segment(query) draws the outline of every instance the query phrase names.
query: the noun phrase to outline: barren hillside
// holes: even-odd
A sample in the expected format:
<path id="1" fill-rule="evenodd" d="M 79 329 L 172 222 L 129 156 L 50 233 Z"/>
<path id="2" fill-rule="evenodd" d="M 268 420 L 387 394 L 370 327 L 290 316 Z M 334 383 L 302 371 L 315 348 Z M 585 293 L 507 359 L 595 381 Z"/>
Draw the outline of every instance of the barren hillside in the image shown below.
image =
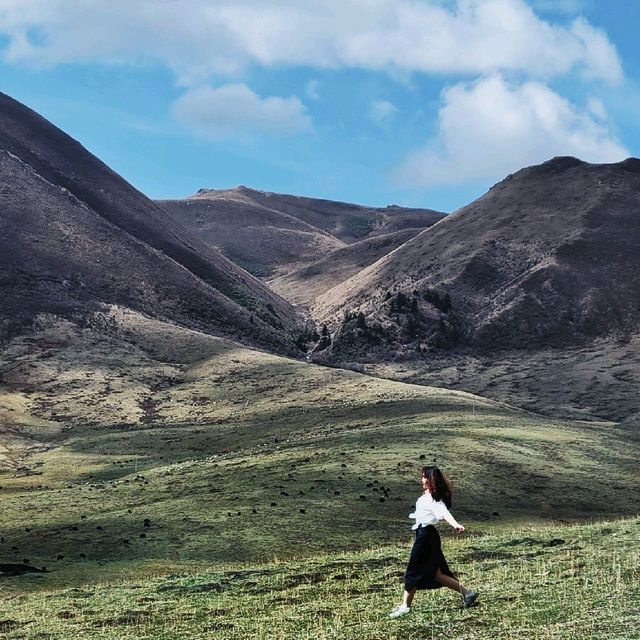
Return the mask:
<path id="1" fill-rule="evenodd" d="M 576 344 L 598 336 L 629 333 L 638 327 L 640 287 L 640 250 L 640 160 L 632 159 L 617 164 L 590 165 L 573 158 L 557 158 L 542 165 L 522 170 L 493 187 L 487 194 L 428 229 L 328 293 L 315 306 L 316 317 L 336 323 L 345 311 L 361 310 L 367 318 L 392 328 L 396 317 L 405 315 L 404 302 L 415 311 L 416 336 L 427 341 L 442 320 L 453 319 L 458 323 L 461 343 L 497 348 Z"/>
<path id="2" fill-rule="evenodd" d="M 276 277 L 290 272 L 342 247 L 345 243 L 326 232 L 318 229 L 299 219 L 259 204 L 209 196 L 209 192 L 182 200 L 164 200 L 158 202 L 176 221 L 237 264 L 258 277 Z"/>
<path id="3" fill-rule="evenodd" d="M 422 228 L 410 228 L 365 239 L 335 250 L 312 263 L 294 272 L 268 281 L 271 288 L 277 293 L 294 304 L 298 304 L 308 307 L 321 295 L 349 278 L 406 242 L 422 231 Z"/>
<path id="4" fill-rule="evenodd" d="M 155 317 L 280 351 L 290 351 L 301 326 L 295 310 L 266 286 L 173 221 L 170 216 L 87 151 L 81 145 L 34 112 L 5 95 L 0 95 L 0 219 L 3 227 L 0 242 L 0 328 L 3 336 L 24 330 L 41 312 L 78 316 L 91 311 L 101 304 L 119 304 Z"/>
<path id="5" fill-rule="evenodd" d="M 346 203 L 260 191 L 241 186 L 228 190 L 201 189 L 191 197 L 181 200 L 163 200 L 158 202 L 176 221 L 233 261 L 256 276 L 272 280 L 283 278 L 312 264 L 337 250 L 362 240 L 377 238 L 398 231 L 405 232 L 410 229 L 423 229 L 441 219 L 445 215 L 431 210 L 409 209 L 395 206 L 375 208 Z M 360 269 L 379 258 L 386 241 L 362 246 L 358 249 Z M 289 280 L 284 280 L 274 289 L 287 299 L 299 301 L 295 276 L 288 287 Z M 330 269 L 321 290 L 337 285 L 344 278 Z M 364 255 L 366 247 L 376 248 L 367 259 Z M 353 274 L 358 269 L 351 269 L 347 277 Z"/>
<path id="6" fill-rule="evenodd" d="M 413 227 L 427 227 L 444 217 L 444 213 L 428 209 L 415 209 L 390 205 L 386 207 L 371 207 L 349 203 L 256 190 L 243 186 L 232 189 L 224 190 L 202 189 L 199 193 L 199 197 L 226 200 L 267 207 L 303 221 L 318 229 L 329 233 L 347 244 L 366 238 Z"/>
<path id="7" fill-rule="evenodd" d="M 633 344 L 640 322 L 640 162 L 632 158 L 620 163 L 595 165 L 564 157 L 521 170 L 494 186 L 487 194 L 424 231 L 394 251 L 319 297 L 313 308 L 316 320 L 328 323 L 333 331 L 332 358 L 379 363 L 411 359 L 410 375 L 417 379 L 426 372 L 455 366 L 455 384 L 462 388 L 477 381 L 473 368 L 461 365 L 460 357 L 475 357 L 485 363 L 515 361 L 515 371 L 488 393 L 513 400 L 510 386 L 522 372 L 518 363 L 533 358 L 543 379 L 567 353 L 584 348 L 613 366 L 616 344 Z M 613 416 L 605 396 L 636 385 L 636 376 L 603 382 L 604 371 L 589 371 L 566 398 L 569 408 L 584 405 L 578 398 L 589 383 L 594 392 L 587 401 L 592 410 Z M 551 385 L 563 384 L 558 371 L 546 381 Z M 545 392 L 534 401 L 533 407 L 545 407 Z M 636 349 L 628 356 L 636 363 L 639 359 Z M 536 360 L 544 352 L 548 367 Z"/>

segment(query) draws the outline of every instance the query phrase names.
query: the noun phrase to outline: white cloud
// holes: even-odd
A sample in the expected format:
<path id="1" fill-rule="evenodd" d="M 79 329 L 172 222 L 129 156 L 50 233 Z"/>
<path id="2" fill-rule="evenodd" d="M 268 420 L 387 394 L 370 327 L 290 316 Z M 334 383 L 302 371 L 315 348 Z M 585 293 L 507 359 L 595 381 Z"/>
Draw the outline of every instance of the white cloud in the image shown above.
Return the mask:
<path id="1" fill-rule="evenodd" d="M 532 5 L 535 10 L 546 11 L 546 12 L 570 14 L 577 14 L 585 10 L 591 2 L 591 0 L 533 0 Z"/>
<path id="2" fill-rule="evenodd" d="M 599 31 L 580 17 L 569 27 L 544 21 L 522 0 L 308 0 L 216 0 L 135 0 L 0 0 L 0 32 L 9 38 L 3 53 L 6 61 L 45 67 L 68 62 L 103 62 L 113 64 L 162 64 L 171 68 L 182 85 L 196 86 L 221 73 L 234 78 L 248 66 L 276 67 L 355 68 L 386 71 L 390 73 L 417 72 L 432 74 L 488 74 L 498 71 L 515 71 L 544 78 L 579 70 L 587 76 L 617 82 L 623 76 L 618 54 L 604 32 Z"/>
<path id="3" fill-rule="evenodd" d="M 307 82 L 305 90 L 308 98 L 314 101 L 320 99 L 319 89 L 320 85 L 319 81 L 315 79 L 312 79 Z"/>
<path id="4" fill-rule="evenodd" d="M 608 115 L 606 109 L 604 105 L 600 99 L 594 96 L 589 96 L 587 103 L 587 108 L 590 113 L 598 119 L 603 121 L 608 119 Z"/>
<path id="5" fill-rule="evenodd" d="M 297 132 L 310 130 L 310 119 L 299 98 L 259 97 L 242 82 L 250 68 L 359 69 L 384 72 L 395 78 L 406 78 L 415 73 L 468 78 L 505 76 L 544 81 L 560 75 L 579 74 L 587 81 L 602 80 L 613 84 L 622 82 L 623 72 L 618 53 L 605 32 L 594 27 L 582 17 L 560 23 L 538 16 L 531 7 L 551 5 L 544 0 L 461 0 L 207 0 L 0 0 L 0 55 L 9 63 L 45 68 L 67 63 L 158 66 L 170 69 L 187 93 L 174 104 L 174 114 L 202 135 L 219 136 L 242 132 Z M 393 105 L 382 101 L 367 114 L 381 124 L 393 116 Z M 312 78 L 305 87 L 307 100 L 317 100 L 319 84 Z M 578 8 L 581 0 L 559 0 L 566 10 Z M 443 108 L 442 119 L 453 106 L 453 99 Z M 579 112 L 556 96 L 579 119 Z M 603 134 L 591 132 L 587 137 L 600 139 Z M 224 85 L 212 90 L 209 84 Z"/>
<path id="6" fill-rule="evenodd" d="M 605 78 L 614 70 L 618 71 L 610 78 L 616 82 L 622 79 L 622 71 L 616 50 L 612 46 L 605 32 L 593 27 L 583 18 L 576 18 L 571 27 L 571 31 L 574 36 L 582 41 L 584 49 L 584 64 L 581 73 L 588 78 Z"/>
<path id="7" fill-rule="evenodd" d="M 460 83 L 443 91 L 444 105 L 440 108 L 437 134 L 426 146 L 413 152 L 397 171 L 397 178 L 407 184 L 426 186 L 463 183 L 472 179 L 497 179 L 524 166 L 538 163 L 558 155 L 572 155 L 591 162 L 612 162 L 622 160 L 630 154 L 604 125 L 539 82 L 510 85 L 499 74 L 471 83 Z"/>
<path id="8" fill-rule="evenodd" d="M 398 110 L 396 106 L 390 102 L 385 100 L 376 100 L 371 103 L 368 114 L 370 119 L 376 124 L 382 126 L 388 123 L 391 118 Z"/>
<path id="9" fill-rule="evenodd" d="M 311 120 L 300 100 L 294 96 L 288 98 L 274 97 L 261 98 L 244 84 L 229 84 L 216 88 L 201 86 L 190 90 L 178 99 L 173 106 L 173 113 L 177 119 L 197 134 L 207 138 L 238 137 L 247 137 L 256 133 L 281 134 L 290 134 L 303 132 L 311 130 Z"/>

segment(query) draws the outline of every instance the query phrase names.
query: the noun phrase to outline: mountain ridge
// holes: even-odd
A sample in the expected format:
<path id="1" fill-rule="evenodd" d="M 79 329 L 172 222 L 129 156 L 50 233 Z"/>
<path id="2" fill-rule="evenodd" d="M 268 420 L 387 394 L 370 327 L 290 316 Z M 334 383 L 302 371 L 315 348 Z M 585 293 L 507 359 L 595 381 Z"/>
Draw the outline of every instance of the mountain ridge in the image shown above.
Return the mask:
<path id="1" fill-rule="evenodd" d="M 438 222 L 316 299 L 310 309 L 317 322 L 325 322 L 333 335 L 331 347 L 318 356 L 319 361 L 359 362 L 383 375 L 438 384 L 438 372 L 456 388 L 519 401 L 526 397 L 526 407 L 543 411 L 545 397 L 557 396 L 551 385 L 562 384 L 561 361 L 578 365 L 580 349 L 602 364 L 600 369 L 582 367 L 562 401 L 562 409 L 588 407 L 596 416 L 621 418 L 633 405 L 633 387 L 640 379 L 615 360 L 622 353 L 640 366 L 640 353 L 636 347 L 640 324 L 640 174 L 640 161 L 633 158 L 617 163 L 591 164 L 569 157 L 561 157 L 514 173 L 492 187 L 486 194 Z M 543 377 L 550 376 L 545 387 L 528 378 L 525 363 Z M 500 382 L 477 378 L 482 370 L 492 370 Z M 538 391 L 538 400 L 527 395 L 525 388 Z M 586 388 L 595 389 L 590 400 L 583 394 Z M 469 366 L 468 358 L 476 359 L 479 365 Z M 620 398 L 618 409 L 610 398 Z M 537 361 L 544 356 L 546 368 Z"/>
<path id="2" fill-rule="evenodd" d="M 241 185 L 231 189 L 201 189 L 187 199 L 208 198 L 227 199 L 239 199 L 245 202 L 251 202 L 277 210 L 302 220 L 317 228 L 328 232 L 347 243 L 362 239 L 371 235 L 386 233 L 413 226 L 429 226 L 447 214 L 432 209 L 405 207 L 390 205 L 379 207 L 355 204 L 355 203 L 281 193 L 254 189 Z M 346 213 L 359 224 L 354 226 L 345 224 L 340 217 Z"/>
<path id="3" fill-rule="evenodd" d="M 102 301 L 119 304 L 118 286 L 131 304 L 146 312 L 205 330 L 212 330 L 285 351 L 293 349 L 293 335 L 304 330 L 304 324 L 296 311 L 260 281 L 241 269 L 174 222 L 169 215 L 119 176 L 76 141 L 32 110 L 0 93 L 0 148 L 3 152 L 2 194 L 4 235 L 0 240 L 3 250 L 1 281 L 4 299 L 2 325 L 6 331 L 19 330 L 39 313 L 55 309 L 79 312 Z M 135 270 L 127 272 L 126 264 L 113 262 L 113 254 L 131 240 L 142 243 L 151 250 L 136 256 L 129 254 L 129 260 L 148 273 L 147 281 L 156 292 L 152 300 L 138 285 Z M 163 301 L 162 284 L 154 277 L 150 264 L 166 259 L 158 268 L 169 287 L 176 284 L 172 301 Z M 94 253 L 81 259 L 73 251 L 85 245 L 99 228 L 105 240 L 100 246 L 93 244 Z M 95 260 L 111 265 L 109 273 L 95 269 Z M 96 217 L 79 215 L 79 206 L 94 213 Z M 22 193 L 11 188 L 16 180 L 23 185 Z M 29 295 L 29 286 L 39 290 L 41 295 Z M 42 218 L 42 208 L 47 208 L 48 218 Z M 89 300 L 90 291 L 96 298 Z M 109 300 L 101 299 L 106 292 Z"/>
<path id="4" fill-rule="evenodd" d="M 161 200 L 157 203 L 179 223 L 233 261 L 257 276 L 270 281 L 286 277 L 337 250 L 364 240 L 414 228 L 426 228 L 446 215 L 429 209 L 402 208 L 394 205 L 386 207 L 368 207 L 350 203 L 256 190 L 243 186 L 231 189 L 200 189 L 193 195 L 181 200 Z M 296 301 L 296 294 L 288 290 L 283 279 L 278 290 L 283 297 Z"/>

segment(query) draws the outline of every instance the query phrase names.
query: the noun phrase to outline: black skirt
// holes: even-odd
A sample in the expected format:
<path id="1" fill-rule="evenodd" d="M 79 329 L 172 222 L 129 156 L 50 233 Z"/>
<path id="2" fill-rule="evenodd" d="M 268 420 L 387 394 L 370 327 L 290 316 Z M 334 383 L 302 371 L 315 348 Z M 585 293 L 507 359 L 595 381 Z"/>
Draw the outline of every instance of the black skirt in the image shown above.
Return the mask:
<path id="1" fill-rule="evenodd" d="M 435 576 L 438 569 L 445 575 L 456 578 L 449 568 L 441 549 L 441 543 L 438 531 L 433 524 L 416 528 L 416 535 L 405 574 L 404 579 L 405 590 L 409 591 L 415 587 L 419 590 L 426 589 L 436 589 L 443 586 L 435 581 Z"/>

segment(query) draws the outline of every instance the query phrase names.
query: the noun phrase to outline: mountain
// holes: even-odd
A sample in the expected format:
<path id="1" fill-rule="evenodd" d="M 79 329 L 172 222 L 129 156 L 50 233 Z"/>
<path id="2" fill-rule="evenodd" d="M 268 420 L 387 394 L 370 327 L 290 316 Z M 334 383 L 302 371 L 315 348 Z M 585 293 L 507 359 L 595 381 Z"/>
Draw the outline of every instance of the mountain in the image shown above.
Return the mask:
<path id="1" fill-rule="evenodd" d="M 125 306 L 154 317 L 281 351 L 290 351 L 293 337 L 303 329 L 294 309 L 262 283 L 176 223 L 162 208 L 147 198 L 63 132 L 31 110 L 7 96 L 0 93 L 0 221 L 3 230 L 0 239 L 0 330 L 4 336 L 20 331 L 42 313 L 81 316 L 101 304 Z"/>
<path id="2" fill-rule="evenodd" d="M 282 194 L 251 189 L 240 185 L 237 189 L 221 190 L 201 190 L 201 195 L 261 205 L 296 218 L 330 234 L 348 244 L 365 238 L 413 227 L 427 227 L 439 220 L 445 215 L 441 212 L 425 209 L 405 208 L 394 205 L 378 208 L 328 200 Z"/>
<path id="3" fill-rule="evenodd" d="M 556 158 L 542 165 L 520 171 L 494 186 L 487 194 L 434 225 L 325 295 L 315 306 L 318 318 L 335 321 L 346 310 L 363 311 L 366 317 L 393 325 L 398 292 L 415 308 L 420 337 L 427 339 L 446 313 L 453 315 L 459 324 L 460 340 L 467 344 L 496 348 L 542 346 L 562 346 L 613 333 L 624 334 L 638 327 L 640 288 L 640 250 L 640 160 L 632 159 L 617 164 L 590 165 L 573 158 Z M 433 296 L 450 301 L 438 303 Z"/>
<path id="4" fill-rule="evenodd" d="M 347 203 L 266 192 L 240 186 L 228 190 L 201 189 L 191 197 L 181 200 L 163 200 L 158 202 L 175 220 L 239 265 L 259 277 L 273 279 L 284 277 L 321 259 L 331 252 L 361 240 L 415 228 L 423 229 L 441 219 L 445 214 L 431 210 L 414 209 L 392 206 L 381 208 L 368 207 Z"/>
<path id="5" fill-rule="evenodd" d="M 345 243 L 326 232 L 318 229 L 299 219 L 261 204 L 225 197 L 226 192 L 214 192 L 206 190 L 184 200 L 163 200 L 158 202 L 176 221 L 213 247 L 219 250 L 232 261 L 258 277 L 275 277 L 293 270 L 344 246 Z"/>
<path id="6" fill-rule="evenodd" d="M 549 367 L 537 367 L 542 375 L 570 350 L 585 349 L 603 359 L 618 344 L 634 345 L 640 317 L 640 160 L 632 158 L 615 164 L 589 164 L 571 157 L 559 157 L 509 176 L 480 198 L 442 220 L 319 298 L 313 306 L 314 317 L 334 330 L 333 355 L 340 358 L 388 360 L 392 357 L 421 357 L 424 363 L 413 368 L 416 380 L 439 359 L 443 368 L 451 367 L 451 358 L 464 354 L 481 357 L 485 367 L 500 360 L 500 354 L 510 354 L 515 373 L 531 354 L 547 353 Z M 573 393 L 578 394 L 591 384 L 596 415 L 610 390 L 625 387 L 630 394 L 637 376 L 622 372 L 622 379 L 602 384 L 601 376 L 589 370 Z M 477 367 L 468 367 L 453 376 L 462 387 L 477 376 Z M 504 394 L 515 378 L 507 374 L 505 383 L 494 387 L 493 395 Z M 555 385 L 563 379 L 559 373 L 551 379 Z M 611 416 L 611 406 L 604 413 Z"/>
<path id="7" fill-rule="evenodd" d="M 371 237 L 337 249 L 306 266 L 289 274 L 269 280 L 269 286 L 277 293 L 290 302 L 308 307 L 321 295 L 349 278 L 406 242 L 422 231 L 422 228 L 409 228 L 403 230 Z"/>

